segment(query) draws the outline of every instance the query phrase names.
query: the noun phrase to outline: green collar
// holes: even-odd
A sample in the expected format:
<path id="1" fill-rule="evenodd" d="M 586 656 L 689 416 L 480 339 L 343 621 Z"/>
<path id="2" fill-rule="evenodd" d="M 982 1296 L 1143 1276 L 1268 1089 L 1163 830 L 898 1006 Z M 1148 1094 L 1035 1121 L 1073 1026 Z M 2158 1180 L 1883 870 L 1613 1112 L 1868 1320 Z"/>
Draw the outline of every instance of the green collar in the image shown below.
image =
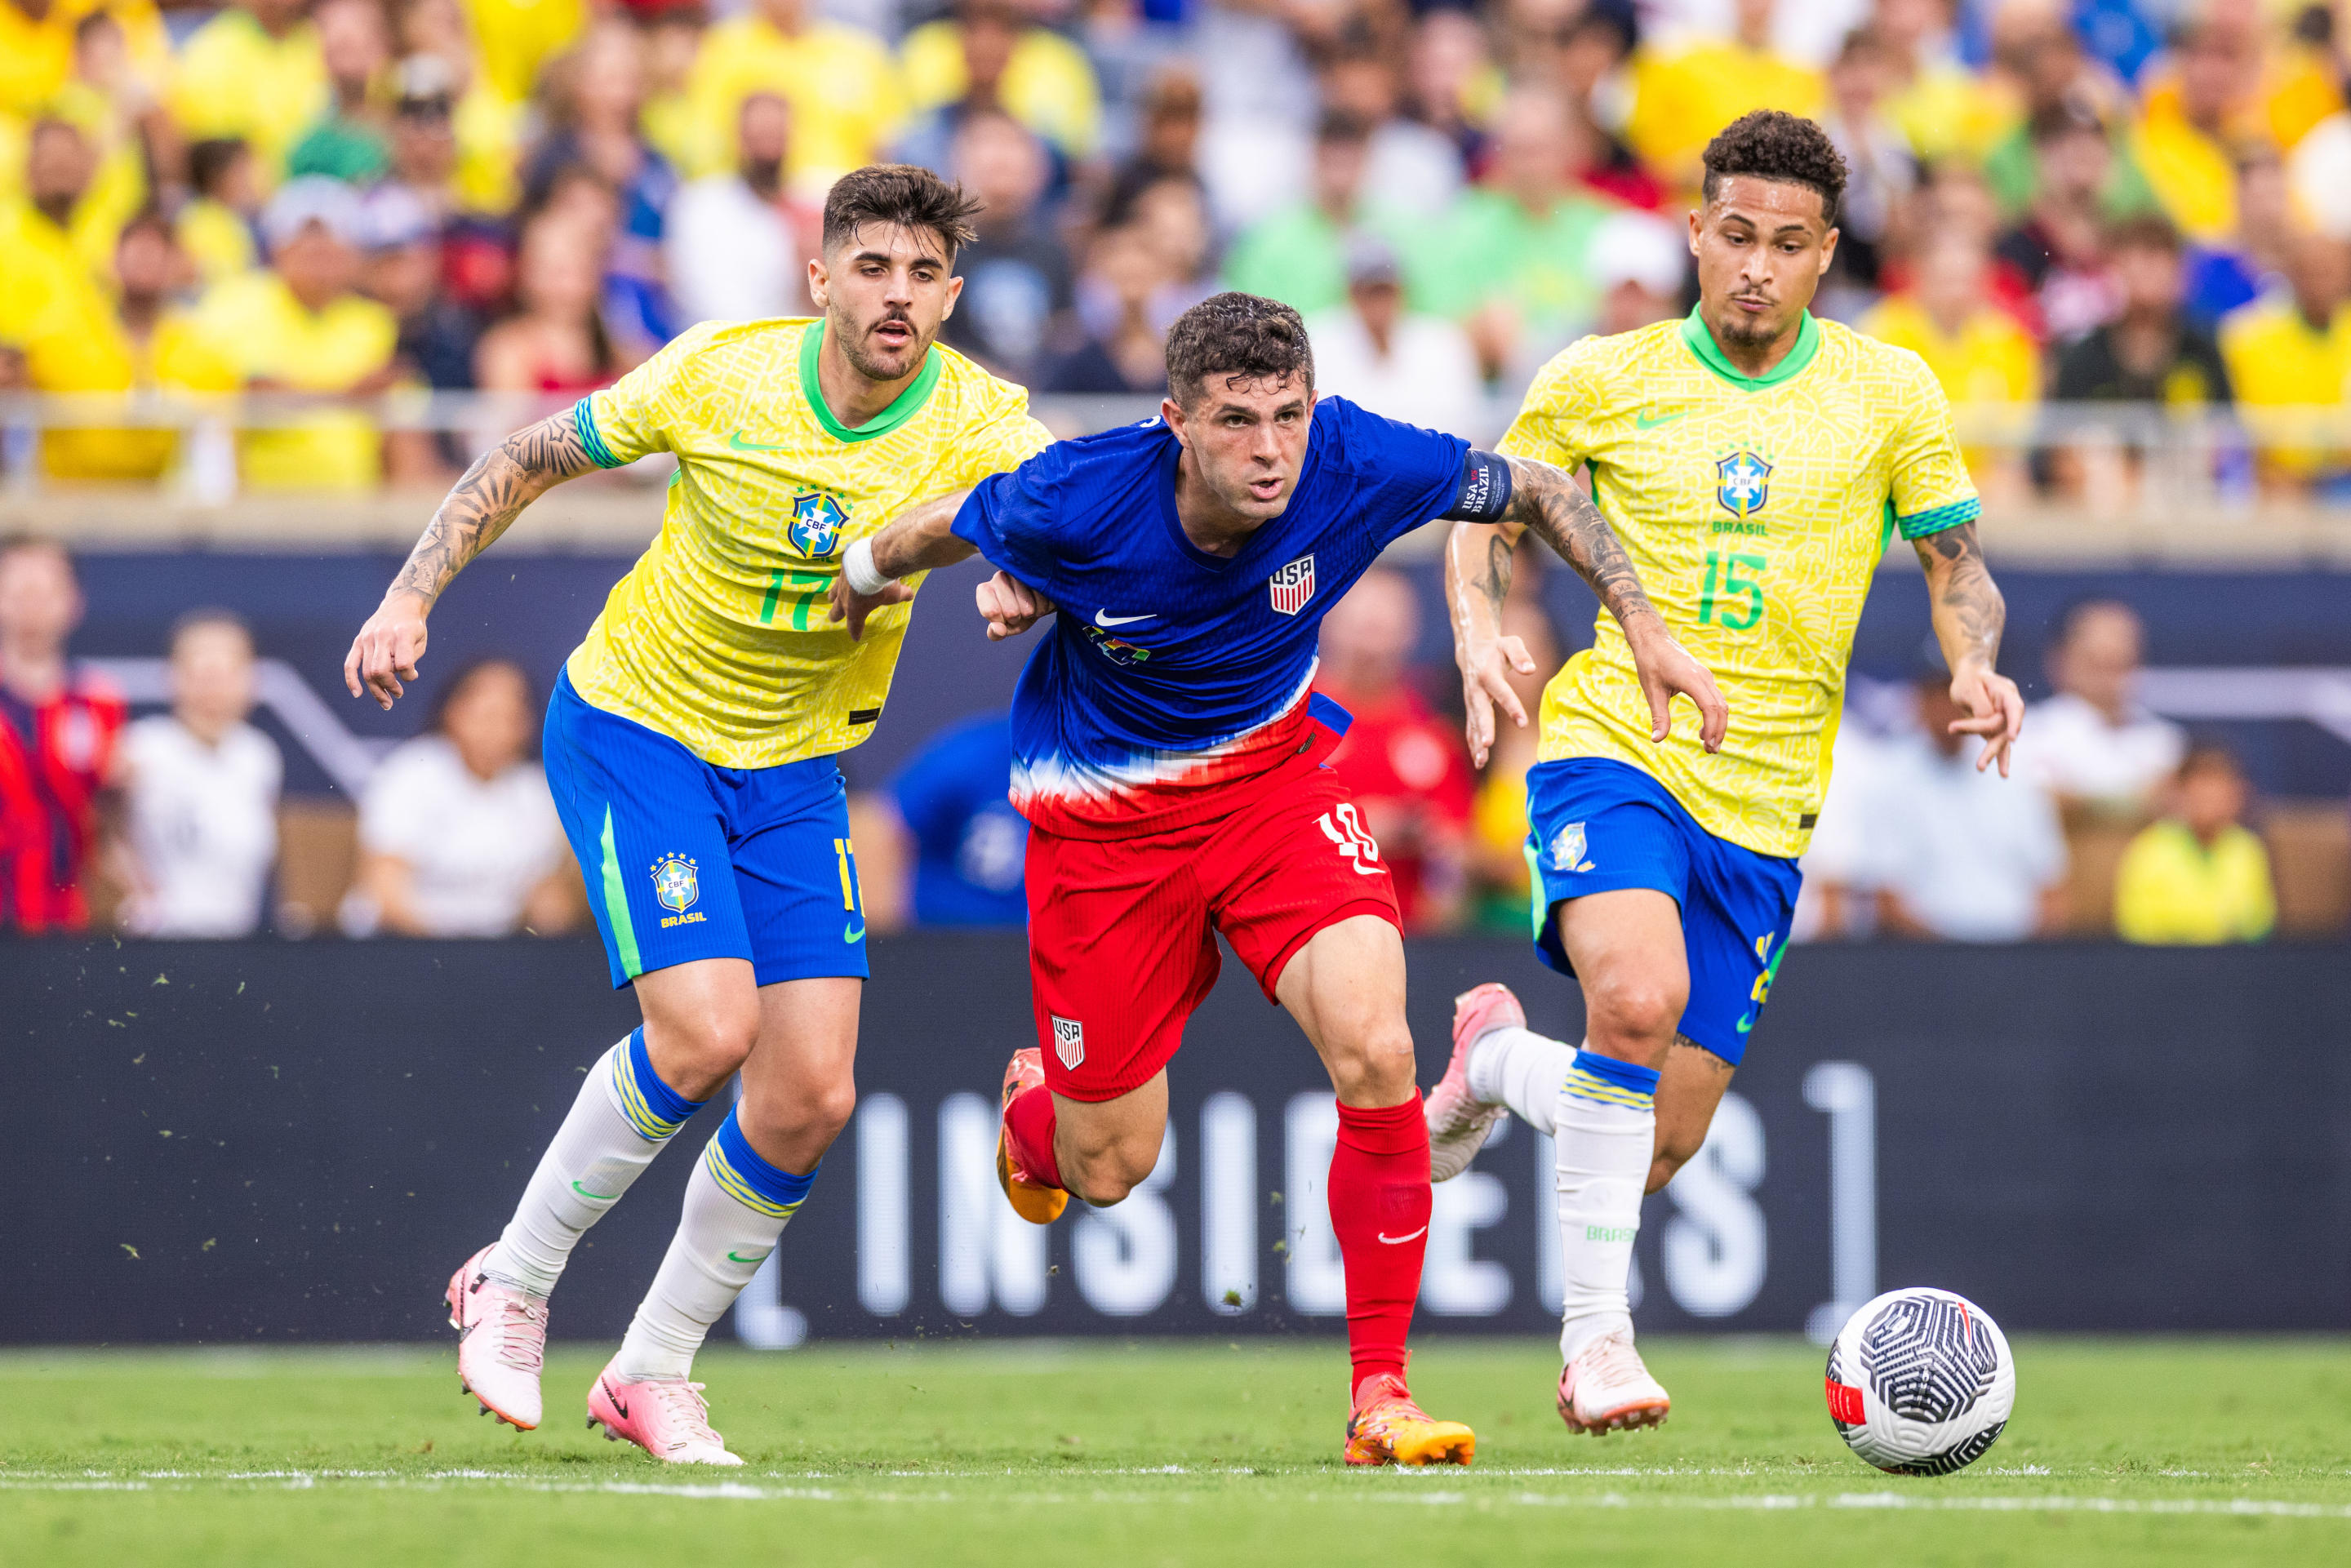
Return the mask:
<path id="1" fill-rule="evenodd" d="M 942 360 L 935 349 L 926 353 L 924 367 L 891 404 L 871 421 L 853 428 L 841 424 L 828 407 L 819 382 L 818 365 L 825 322 L 820 318 L 803 335 L 799 351 L 799 375 L 803 395 L 822 427 L 838 441 L 854 443 L 874 439 L 897 428 L 922 408 L 935 387 L 942 371 Z"/>
<path id="2" fill-rule="evenodd" d="M 1767 389 L 1791 379 L 1805 370 L 1817 352 L 1822 335 L 1816 320 L 1807 309 L 1802 315 L 1795 344 L 1776 366 L 1761 377 L 1750 377 L 1739 371 L 1721 350 L 1700 315 L 1701 307 L 1695 307 L 1682 324 L 1681 340 L 1706 368 L 1732 385 L 1750 391 Z"/>

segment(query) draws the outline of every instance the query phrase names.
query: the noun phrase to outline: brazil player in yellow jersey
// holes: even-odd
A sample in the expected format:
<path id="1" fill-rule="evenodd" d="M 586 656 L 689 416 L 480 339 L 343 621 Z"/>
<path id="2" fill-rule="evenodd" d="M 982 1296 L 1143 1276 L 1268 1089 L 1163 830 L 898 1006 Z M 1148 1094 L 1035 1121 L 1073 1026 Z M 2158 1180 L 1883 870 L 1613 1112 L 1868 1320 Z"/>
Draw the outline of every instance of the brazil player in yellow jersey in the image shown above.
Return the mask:
<path id="1" fill-rule="evenodd" d="M 645 1022 L 594 1065 L 501 1238 L 463 1264 L 447 1291 L 463 1383 L 489 1413 L 525 1429 L 538 1425 L 549 1296 L 577 1241 L 623 1194 L 687 1118 L 740 1070 L 743 1092 L 691 1173 L 681 1226 L 619 1353 L 588 1393 L 589 1419 L 666 1461 L 740 1464 L 712 1428 L 690 1364 L 705 1335 L 774 1248 L 849 1113 L 866 936 L 836 755 L 865 738 L 882 712 L 910 612 L 902 593 L 870 617 L 859 640 L 822 612 L 844 549 L 913 504 L 1014 466 L 1051 440 L 1028 413 L 1027 396 L 934 341 L 960 289 L 952 267 L 975 210 L 960 191 L 918 168 L 884 164 L 854 172 L 832 186 L 809 285 L 821 319 L 701 324 L 613 385 L 508 438 L 458 481 L 349 653 L 347 684 L 389 707 L 416 674 L 431 606 L 457 572 L 552 485 L 663 451 L 678 462 L 660 534 L 621 582 L 563 671 L 549 709 L 544 751 L 549 783 L 582 868 L 616 986 L 633 986 Z"/>
<path id="2" fill-rule="evenodd" d="M 1670 632 L 1714 673 L 1731 714 L 1723 745 L 1710 753 L 1681 728 L 1657 741 L 1619 628 L 1603 615 L 1593 648 L 1571 659 L 1546 688 L 1528 793 L 1536 944 L 1546 963 L 1580 979 L 1589 1031 L 1580 1049 L 1533 1034 L 1506 988 L 1482 985 L 1457 999 L 1453 1061 L 1426 1103 L 1436 1178 L 1459 1173 L 1506 1107 L 1555 1138 L 1565 1296 L 1558 1407 L 1571 1429 L 1595 1433 L 1662 1421 L 1670 1403 L 1635 1349 L 1625 1291 L 1644 1192 L 1660 1189 L 1699 1148 L 1784 956 L 1804 848 L 1825 788 L 1855 627 L 1879 558 L 1896 532 L 1920 555 L 1962 731 L 1984 737 L 1979 766 L 2006 768 L 2023 710 L 2015 684 L 1995 673 L 2004 611 L 1976 540 L 1977 497 L 1954 440 L 1949 402 L 1918 357 L 1813 318 L 1807 307 L 1835 250 L 1844 164 L 1813 122 L 1769 110 L 1737 120 L 1706 149 L 1703 203 L 1689 222 L 1701 300 L 1688 319 L 1573 345 L 1541 371 L 1499 450 L 1591 474 L 1593 494 Z M 1499 706 L 1514 723 L 1528 722 L 1502 674 L 1534 671 L 1522 645 L 1499 629 L 1516 528 L 1464 522 L 1448 539 L 1447 580 L 1473 752 L 1483 761 Z"/>

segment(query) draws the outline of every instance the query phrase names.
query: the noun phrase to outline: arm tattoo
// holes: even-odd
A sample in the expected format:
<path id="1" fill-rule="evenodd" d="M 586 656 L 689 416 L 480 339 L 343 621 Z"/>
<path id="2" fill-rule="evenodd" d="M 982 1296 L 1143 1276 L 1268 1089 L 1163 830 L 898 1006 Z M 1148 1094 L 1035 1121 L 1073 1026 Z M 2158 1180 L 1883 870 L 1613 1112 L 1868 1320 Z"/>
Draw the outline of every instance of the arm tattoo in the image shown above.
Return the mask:
<path id="1" fill-rule="evenodd" d="M 1656 614 L 1622 546 L 1604 517 L 1565 472 L 1552 465 L 1514 457 L 1510 460 L 1514 490 L 1505 519 L 1533 530 L 1593 588 L 1604 607 L 1622 624 L 1634 615 Z"/>
<path id="2" fill-rule="evenodd" d="M 529 502 L 553 486 L 597 466 L 581 443 L 571 414 L 568 411 L 517 431 L 474 463 L 458 480 L 434 516 L 391 588 L 415 592 L 432 603 L 466 564 L 498 538 Z"/>
<path id="3" fill-rule="evenodd" d="M 1989 572 L 1973 522 L 1938 531 L 1913 542 L 1929 580 L 1934 621 L 1949 660 L 1955 667 L 1962 656 L 1979 656 L 1989 668 L 1994 664 L 2004 628 L 2004 599 Z"/>
<path id="4" fill-rule="evenodd" d="M 1501 611 L 1513 580 L 1514 550 L 1498 529 L 1489 540 L 1487 570 L 1479 583 L 1489 601 L 1499 626 Z"/>

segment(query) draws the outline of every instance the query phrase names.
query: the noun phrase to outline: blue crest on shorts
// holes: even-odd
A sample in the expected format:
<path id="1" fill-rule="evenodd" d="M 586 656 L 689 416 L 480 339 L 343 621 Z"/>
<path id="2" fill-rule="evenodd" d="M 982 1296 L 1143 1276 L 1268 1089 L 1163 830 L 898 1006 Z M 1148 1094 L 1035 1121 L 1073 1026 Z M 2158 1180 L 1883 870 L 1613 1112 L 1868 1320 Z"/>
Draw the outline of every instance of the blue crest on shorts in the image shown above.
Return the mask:
<path id="1" fill-rule="evenodd" d="M 1750 451 L 1742 451 L 1718 460 L 1718 502 L 1741 520 L 1762 508 L 1768 501 L 1768 486 L 1773 466 Z"/>
<path id="2" fill-rule="evenodd" d="M 1587 845 L 1586 824 L 1580 821 L 1565 825 L 1552 839 L 1551 850 L 1553 869 L 1563 872 L 1582 872 L 1593 869 L 1592 862 L 1585 859 Z"/>
<path id="3" fill-rule="evenodd" d="M 792 520 L 788 533 L 791 543 L 804 556 L 814 559 L 831 555 L 839 549 L 841 530 L 849 517 L 845 509 L 831 496 L 821 492 L 806 492 L 793 497 Z"/>

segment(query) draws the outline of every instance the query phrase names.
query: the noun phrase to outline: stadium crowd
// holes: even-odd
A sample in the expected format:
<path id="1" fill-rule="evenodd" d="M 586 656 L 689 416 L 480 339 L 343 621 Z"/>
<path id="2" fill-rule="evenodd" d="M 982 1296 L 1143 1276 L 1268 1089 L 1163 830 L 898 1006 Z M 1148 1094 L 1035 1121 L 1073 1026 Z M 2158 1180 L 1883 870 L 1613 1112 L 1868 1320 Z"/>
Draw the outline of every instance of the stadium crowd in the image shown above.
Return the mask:
<path id="1" fill-rule="evenodd" d="M 1750 107 L 1793 109 L 1830 127 L 1855 173 L 1824 310 L 1919 351 L 1983 432 L 1980 480 L 2095 496 L 2114 482 L 2115 454 L 2087 438 L 2031 452 L 2000 421 L 2047 399 L 2236 410 L 2265 444 L 2254 480 L 2277 492 L 2346 494 L 2346 442 L 2314 429 L 2307 410 L 2341 405 L 2351 362 L 2351 6 L 2293 0 L 1500 0 L 1477 7 L 1395 0 L 244 0 L 224 8 L 131 0 L 0 0 L 0 384 L 52 392 L 274 391 L 332 401 L 423 387 L 563 397 L 608 382 L 692 321 L 801 310 L 815 205 L 839 172 L 888 156 L 950 172 L 986 203 L 949 340 L 1039 392 L 1151 392 L 1161 382 L 1160 334 L 1184 307 L 1223 285 L 1276 296 L 1311 314 L 1325 384 L 1403 418 L 1462 429 L 1568 340 L 1678 313 L 1689 289 L 1678 221 L 1712 131 Z M 260 488 L 433 485 L 464 455 L 451 435 L 381 432 L 357 410 L 325 406 L 241 432 L 55 428 L 14 458 L 53 480 L 143 480 L 200 469 Z"/>

